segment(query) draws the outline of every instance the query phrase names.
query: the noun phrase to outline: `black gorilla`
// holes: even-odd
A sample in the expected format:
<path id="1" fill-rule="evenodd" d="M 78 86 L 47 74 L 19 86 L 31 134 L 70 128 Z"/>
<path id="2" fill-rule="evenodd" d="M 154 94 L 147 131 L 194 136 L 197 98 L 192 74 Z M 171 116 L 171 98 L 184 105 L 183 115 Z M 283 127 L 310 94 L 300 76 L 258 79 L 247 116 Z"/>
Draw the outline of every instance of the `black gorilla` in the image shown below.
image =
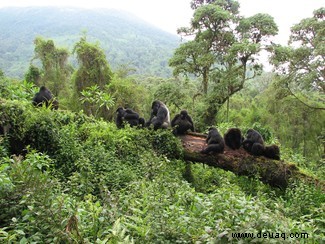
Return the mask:
<path id="1" fill-rule="evenodd" d="M 139 126 L 144 126 L 145 124 L 145 123 L 144 119 L 139 116 L 139 114 L 131 109 L 125 109 L 121 107 L 119 107 L 116 111 L 116 118 L 115 122 L 117 127 L 119 128 L 123 128 L 124 126 L 124 122 L 128 123 L 131 127 L 141 125 Z"/>
<path id="2" fill-rule="evenodd" d="M 243 146 L 245 150 L 253 155 L 258 156 L 259 156 L 263 155 L 264 149 L 264 141 L 260 133 L 255 130 L 251 129 L 249 129 L 246 134 L 246 138 L 243 142 Z"/>
<path id="3" fill-rule="evenodd" d="M 263 155 L 268 158 L 278 160 L 280 160 L 280 150 L 278 146 L 276 145 L 272 145 L 268 146 L 265 146 L 264 154 Z"/>
<path id="4" fill-rule="evenodd" d="M 151 115 L 149 120 L 146 124 L 147 127 L 149 127 L 152 123 L 154 127 L 154 130 L 156 130 L 160 128 L 165 129 L 169 126 L 170 122 L 170 119 L 169 110 L 166 105 L 163 102 L 156 100 L 152 103 L 151 110 Z"/>
<path id="5" fill-rule="evenodd" d="M 246 139 L 244 140 L 243 145 L 244 149 L 250 153 L 255 156 L 264 156 L 271 159 L 280 160 L 280 150 L 278 146 L 276 145 L 264 146 L 264 141 L 261 135 L 256 131 L 252 129 L 248 129 Z"/>
<path id="6" fill-rule="evenodd" d="M 224 135 L 225 144 L 232 149 L 235 150 L 240 148 L 242 144 L 243 140 L 242 134 L 240 129 L 238 128 L 230 128 Z"/>
<path id="7" fill-rule="evenodd" d="M 186 110 L 182 110 L 180 113 L 175 116 L 171 122 L 171 126 L 174 128 L 173 133 L 173 134 L 177 135 L 178 134 L 185 134 L 186 132 L 186 131 L 190 130 L 194 132 L 194 125 L 191 117 Z"/>
<path id="8" fill-rule="evenodd" d="M 46 107 L 49 107 L 51 104 L 51 108 L 57 110 L 59 105 L 57 100 L 55 99 L 54 98 L 51 92 L 45 86 L 41 86 L 39 91 L 35 95 L 32 102 L 34 106 L 40 107 L 43 106 L 44 103 Z"/>
<path id="9" fill-rule="evenodd" d="M 208 145 L 205 149 L 200 152 L 206 154 L 207 154 L 211 152 L 217 153 L 221 153 L 224 151 L 225 143 L 223 138 L 220 134 L 216 128 L 212 127 L 210 129 L 209 127 L 209 132 L 206 141 Z"/>

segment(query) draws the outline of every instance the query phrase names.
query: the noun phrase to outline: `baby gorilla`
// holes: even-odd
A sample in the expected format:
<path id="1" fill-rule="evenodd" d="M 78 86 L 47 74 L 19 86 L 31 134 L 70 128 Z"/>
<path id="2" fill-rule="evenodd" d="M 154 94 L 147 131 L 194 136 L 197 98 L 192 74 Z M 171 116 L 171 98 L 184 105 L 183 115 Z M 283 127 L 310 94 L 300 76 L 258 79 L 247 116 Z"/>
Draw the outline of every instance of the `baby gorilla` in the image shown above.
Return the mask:
<path id="1" fill-rule="evenodd" d="M 148 128 L 152 123 L 154 127 L 154 130 L 156 130 L 160 128 L 165 129 L 168 127 L 170 123 L 170 119 L 169 110 L 166 105 L 162 102 L 158 100 L 155 100 L 152 104 L 151 109 L 151 113 L 149 121 L 145 124 Z"/>
<path id="2" fill-rule="evenodd" d="M 178 113 L 171 122 L 171 126 L 174 128 L 173 133 L 175 135 L 179 135 L 184 134 L 189 130 L 193 131 L 194 133 L 194 127 L 192 119 L 188 114 L 189 113 L 185 110 L 182 110 L 179 115 Z"/>
<path id="3" fill-rule="evenodd" d="M 46 107 L 52 106 L 51 107 L 51 108 L 57 110 L 59 105 L 57 100 L 53 98 L 53 96 L 51 92 L 45 86 L 41 86 L 39 92 L 37 92 L 33 98 L 32 102 L 34 106 L 38 107 L 42 107 L 44 103 Z"/>
<path id="4" fill-rule="evenodd" d="M 119 128 L 123 128 L 125 122 L 129 124 L 131 127 L 140 125 L 143 126 L 144 126 L 145 122 L 143 118 L 140 117 L 138 113 L 130 109 L 125 109 L 121 107 L 119 107 L 116 111 L 117 114 L 116 119 L 116 126 Z"/>
<path id="5" fill-rule="evenodd" d="M 280 160 L 280 150 L 278 146 L 276 145 L 271 145 L 269 146 L 265 146 L 264 155 L 266 157 L 271 159 Z"/>
<path id="6" fill-rule="evenodd" d="M 205 149 L 200 152 L 204 154 L 209 154 L 210 152 L 217 153 L 221 153 L 223 152 L 225 147 L 225 143 L 223 138 L 220 134 L 216 128 L 213 127 L 209 128 L 209 132 L 206 141 L 208 145 Z"/>
<path id="7" fill-rule="evenodd" d="M 243 142 L 243 146 L 245 150 L 255 156 L 262 156 L 264 153 L 264 149 L 265 149 L 264 145 L 264 141 L 260 133 L 255 130 L 251 129 L 249 129 L 246 134 L 246 138 Z"/>
<path id="8" fill-rule="evenodd" d="M 243 141 L 243 136 L 242 138 L 241 130 L 238 128 L 230 128 L 225 134 L 224 136 L 225 144 L 232 149 L 235 150 L 240 148 Z"/>

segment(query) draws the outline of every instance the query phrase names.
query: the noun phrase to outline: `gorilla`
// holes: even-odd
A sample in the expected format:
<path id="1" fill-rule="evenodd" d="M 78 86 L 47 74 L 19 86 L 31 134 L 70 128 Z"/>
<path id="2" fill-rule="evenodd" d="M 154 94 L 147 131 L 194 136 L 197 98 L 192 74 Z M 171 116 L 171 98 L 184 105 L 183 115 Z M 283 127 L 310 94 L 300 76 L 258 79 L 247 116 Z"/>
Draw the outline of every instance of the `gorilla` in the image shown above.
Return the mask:
<path id="1" fill-rule="evenodd" d="M 242 134 L 240 129 L 238 128 L 230 128 L 224 135 L 225 144 L 232 149 L 235 150 L 240 148 L 242 144 L 243 140 Z"/>
<path id="2" fill-rule="evenodd" d="M 280 160 L 280 150 L 278 146 L 276 145 L 272 145 L 268 146 L 265 146 L 265 148 L 263 156 L 264 156 L 271 159 Z"/>
<path id="3" fill-rule="evenodd" d="M 117 127 L 119 128 L 123 128 L 124 126 L 124 122 L 127 122 L 131 127 L 140 125 L 140 126 L 144 127 L 145 123 L 145 120 L 139 116 L 139 114 L 131 109 L 124 109 L 123 107 L 119 107 L 116 111 L 116 118 L 115 122 Z"/>
<path id="4" fill-rule="evenodd" d="M 259 143 L 253 143 L 253 144 L 251 148 L 251 153 L 255 156 L 262 156 L 264 155 L 265 147 L 265 146 Z"/>
<path id="5" fill-rule="evenodd" d="M 280 160 L 280 150 L 278 146 L 276 145 L 264 146 L 264 141 L 261 135 L 256 131 L 252 129 L 248 129 L 246 138 L 243 142 L 243 145 L 244 149 L 250 153 L 255 156 L 263 156 L 267 158 L 278 160 Z"/>
<path id="6" fill-rule="evenodd" d="M 38 107 L 42 107 L 44 103 L 46 107 L 49 107 L 51 104 L 51 108 L 57 110 L 58 108 L 59 103 L 58 102 L 53 96 L 51 92 L 45 86 L 41 86 L 39 92 L 37 92 L 33 98 L 32 102 L 34 106 Z"/>
<path id="7" fill-rule="evenodd" d="M 206 141 L 208 145 L 209 146 L 200 152 L 204 154 L 209 154 L 210 152 L 217 153 L 221 153 L 224 151 L 225 143 L 223 138 L 215 127 L 210 127 L 212 128 L 209 128 L 208 136 L 206 140 Z"/>
<path id="8" fill-rule="evenodd" d="M 171 122 L 171 126 L 174 128 L 173 133 L 175 135 L 180 134 L 184 134 L 189 130 L 193 131 L 194 133 L 194 127 L 193 122 L 191 117 L 186 110 L 182 110 L 180 113 L 175 116 Z"/>
<path id="9" fill-rule="evenodd" d="M 170 119 L 169 110 L 166 105 L 162 102 L 158 100 L 154 100 L 151 107 L 151 115 L 149 120 L 146 124 L 147 128 L 148 126 L 149 128 L 152 123 L 154 127 L 154 130 L 156 130 L 160 128 L 165 129 L 169 126 L 170 122 Z"/>
<path id="10" fill-rule="evenodd" d="M 243 146 L 245 150 L 253 155 L 258 156 L 259 156 L 263 155 L 264 151 L 264 141 L 260 133 L 253 129 L 249 129 L 246 134 L 246 138 L 243 142 Z"/>

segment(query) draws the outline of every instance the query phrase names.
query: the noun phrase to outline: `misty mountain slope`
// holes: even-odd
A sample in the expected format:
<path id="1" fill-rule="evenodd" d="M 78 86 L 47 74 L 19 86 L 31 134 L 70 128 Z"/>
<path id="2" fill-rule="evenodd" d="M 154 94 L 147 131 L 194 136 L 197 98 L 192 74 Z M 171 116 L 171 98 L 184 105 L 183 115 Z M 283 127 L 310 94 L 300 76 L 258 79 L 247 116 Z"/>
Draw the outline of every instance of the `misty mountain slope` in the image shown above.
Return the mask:
<path id="1" fill-rule="evenodd" d="M 34 46 L 33 41 L 37 36 L 41 36 L 46 39 L 52 39 L 57 47 L 65 47 L 71 52 L 74 44 L 79 40 L 83 33 L 87 32 L 87 40 L 93 43 L 99 41 L 101 49 L 104 49 L 108 60 L 113 69 L 117 68 L 120 64 L 127 64 L 132 67 L 136 68 L 138 74 L 144 74 L 162 76 L 167 76 L 171 75 L 171 70 L 168 66 L 168 60 L 172 55 L 175 48 L 179 45 L 180 41 L 179 37 L 164 31 L 154 26 L 127 12 L 116 10 L 85 9 L 71 8 L 39 7 L 30 7 L 26 8 L 4 8 L 0 9 L 0 66 L 7 76 L 16 77 L 22 77 L 27 70 L 34 51 Z"/>

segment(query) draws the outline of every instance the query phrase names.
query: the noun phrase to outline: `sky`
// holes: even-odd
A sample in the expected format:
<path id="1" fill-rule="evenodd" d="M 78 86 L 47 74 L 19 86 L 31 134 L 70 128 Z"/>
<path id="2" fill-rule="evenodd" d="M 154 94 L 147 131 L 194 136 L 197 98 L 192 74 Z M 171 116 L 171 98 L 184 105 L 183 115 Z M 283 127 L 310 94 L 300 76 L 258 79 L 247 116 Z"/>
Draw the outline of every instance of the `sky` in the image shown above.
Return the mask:
<path id="1" fill-rule="evenodd" d="M 21 6 L 64 6 L 88 8 L 111 8 L 125 10 L 132 13 L 146 21 L 162 29 L 171 33 L 176 34 L 176 29 L 180 27 L 189 26 L 190 20 L 192 16 L 193 12 L 190 6 L 191 0 L 0 0 L 0 7 Z M 276 23 L 279 27 L 279 34 L 273 42 L 285 45 L 290 34 L 290 27 L 295 24 L 299 23 L 303 18 L 307 18 L 312 16 L 313 11 L 321 7 L 325 7 L 325 0 L 237 0 L 240 4 L 240 13 L 246 17 L 259 13 L 267 13 L 274 17 Z"/>

